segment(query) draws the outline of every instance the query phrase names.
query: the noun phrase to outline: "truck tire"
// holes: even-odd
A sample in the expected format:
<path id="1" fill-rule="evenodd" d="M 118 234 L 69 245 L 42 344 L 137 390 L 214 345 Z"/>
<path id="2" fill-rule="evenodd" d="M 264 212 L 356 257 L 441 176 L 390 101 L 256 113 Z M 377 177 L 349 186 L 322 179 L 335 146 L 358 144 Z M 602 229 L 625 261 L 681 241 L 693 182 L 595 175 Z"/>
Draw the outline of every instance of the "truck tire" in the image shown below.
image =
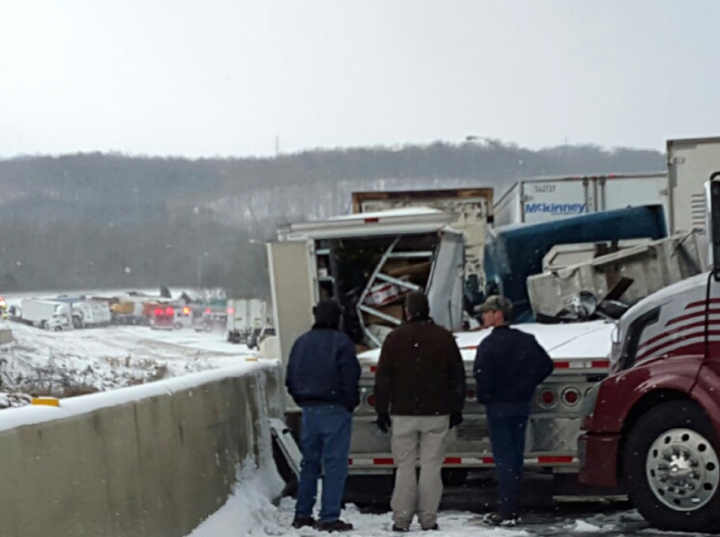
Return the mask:
<path id="1" fill-rule="evenodd" d="M 663 530 L 699 532 L 717 531 L 720 526 L 720 471 L 718 441 L 711 422 L 698 405 L 688 399 L 667 402 L 653 408 L 641 417 L 630 432 L 624 451 L 624 472 L 626 489 L 631 500 L 643 517 L 652 525 Z"/>

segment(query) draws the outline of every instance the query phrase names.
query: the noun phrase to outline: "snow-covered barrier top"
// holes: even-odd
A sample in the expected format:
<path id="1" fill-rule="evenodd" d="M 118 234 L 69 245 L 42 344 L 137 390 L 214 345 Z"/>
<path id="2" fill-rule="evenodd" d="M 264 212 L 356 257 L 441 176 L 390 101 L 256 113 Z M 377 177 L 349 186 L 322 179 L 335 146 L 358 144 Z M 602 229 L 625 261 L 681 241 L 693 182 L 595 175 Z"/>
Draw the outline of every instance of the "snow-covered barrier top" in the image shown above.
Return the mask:
<path id="1" fill-rule="evenodd" d="M 34 406 L 0 411 L 0 451 L 4 458 L 0 470 L 0 535 L 74 537 L 82 535 L 186 536 L 206 518 L 224 504 L 244 466 L 257 465 L 271 455 L 268 419 L 281 416 L 278 368 L 275 362 L 251 362 L 240 365 L 113 391 L 61 400 L 59 407 Z"/>

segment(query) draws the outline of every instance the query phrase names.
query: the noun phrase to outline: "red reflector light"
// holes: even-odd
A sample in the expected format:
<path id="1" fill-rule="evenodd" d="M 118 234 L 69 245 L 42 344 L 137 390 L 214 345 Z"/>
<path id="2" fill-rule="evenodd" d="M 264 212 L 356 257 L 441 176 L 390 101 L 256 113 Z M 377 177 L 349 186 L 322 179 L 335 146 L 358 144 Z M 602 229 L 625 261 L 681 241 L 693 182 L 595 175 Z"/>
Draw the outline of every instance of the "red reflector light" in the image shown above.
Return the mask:
<path id="1" fill-rule="evenodd" d="M 390 458 L 377 458 L 373 459 L 373 464 L 376 465 L 390 465 L 394 464 L 394 459 Z"/>
<path id="2" fill-rule="evenodd" d="M 230 315 L 234 315 L 235 311 L 235 309 L 231 307 L 229 308 L 227 308 L 227 313 Z"/>
<path id="3" fill-rule="evenodd" d="M 366 403 L 369 407 L 374 408 L 376 405 L 376 396 L 373 394 L 369 394 L 366 399 Z"/>
<path id="4" fill-rule="evenodd" d="M 371 217 L 373 218 L 366 218 L 364 219 L 364 223 L 375 223 L 379 222 L 379 218 L 375 217 Z"/>
<path id="5" fill-rule="evenodd" d="M 570 363 L 566 361 L 561 362 L 555 361 L 554 364 L 555 369 L 566 369 L 570 368 Z"/>
<path id="6" fill-rule="evenodd" d="M 573 462 L 573 456 L 539 456 L 538 459 L 538 463 L 543 464 L 558 464 L 562 463 L 565 464 L 569 464 Z"/>
<path id="7" fill-rule="evenodd" d="M 573 405 L 577 403 L 580 399 L 580 395 L 578 391 L 574 389 L 568 389 L 563 392 L 563 399 L 565 403 L 569 405 Z"/>
<path id="8" fill-rule="evenodd" d="M 471 389 L 468 389 L 466 394 L 466 398 L 467 400 L 471 400 L 475 399 L 476 395 L 475 390 Z"/>
<path id="9" fill-rule="evenodd" d="M 373 373 L 375 373 L 377 370 L 377 366 L 371 366 L 370 368 L 370 372 Z"/>
<path id="10" fill-rule="evenodd" d="M 153 313 L 155 314 L 153 315 L 162 315 L 163 313 L 163 309 L 161 308 L 156 308 Z"/>
<path id="11" fill-rule="evenodd" d="M 552 405 L 556 401 L 556 397 L 555 393 L 551 390 L 544 390 L 540 395 L 540 400 L 542 404 L 548 406 Z"/>
<path id="12" fill-rule="evenodd" d="M 171 307 L 167 307 L 165 310 L 165 314 L 168 315 L 174 315 L 174 309 Z"/>
<path id="13" fill-rule="evenodd" d="M 448 457 L 444 459 L 444 464 L 461 464 L 463 460 L 459 457 Z"/>
<path id="14" fill-rule="evenodd" d="M 594 368 L 608 368 L 610 364 L 608 360 L 601 360 L 597 361 L 592 361 L 591 363 L 591 367 Z"/>
<path id="15" fill-rule="evenodd" d="M 210 315 L 212 312 L 213 311 L 209 308 L 206 308 L 205 310 L 205 314 Z"/>

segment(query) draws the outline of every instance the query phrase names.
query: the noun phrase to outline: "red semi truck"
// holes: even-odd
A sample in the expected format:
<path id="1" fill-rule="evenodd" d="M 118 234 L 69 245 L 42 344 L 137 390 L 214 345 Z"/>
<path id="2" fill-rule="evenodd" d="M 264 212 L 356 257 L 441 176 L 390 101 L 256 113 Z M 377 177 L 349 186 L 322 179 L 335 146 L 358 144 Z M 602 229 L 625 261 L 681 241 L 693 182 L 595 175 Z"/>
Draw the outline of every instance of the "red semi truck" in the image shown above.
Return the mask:
<path id="1" fill-rule="evenodd" d="M 585 432 L 579 438 L 580 482 L 601 487 L 619 487 L 624 489 L 641 514 L 653 525 L 666 530 L 701 532 L 720 532 L 720 172 L 715 172 L 706 186 L 707 220 L 710 271 L 681 281 L 642 300 L 625 313 L 618 323 L 612 347 L 610 376 L 594 387 L 586 399 L 587 404 L 581 425 Z"/>

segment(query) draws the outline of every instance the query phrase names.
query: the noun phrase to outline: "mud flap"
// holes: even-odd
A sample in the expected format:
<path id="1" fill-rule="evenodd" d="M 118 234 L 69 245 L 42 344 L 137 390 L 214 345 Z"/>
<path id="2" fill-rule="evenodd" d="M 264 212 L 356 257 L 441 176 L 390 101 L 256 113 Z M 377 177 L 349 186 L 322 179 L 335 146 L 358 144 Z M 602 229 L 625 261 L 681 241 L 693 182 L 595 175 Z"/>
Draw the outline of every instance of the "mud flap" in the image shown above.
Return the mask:
<path id="1" fill-rule="evenodd" d="M 299 448 L 290 430 L 280 418 L 269 418 L 270 425 L 273 438 L 283 455 L 286 462 L 291 471 L 299 478 L 301 460 L 302 456 Z"/>

